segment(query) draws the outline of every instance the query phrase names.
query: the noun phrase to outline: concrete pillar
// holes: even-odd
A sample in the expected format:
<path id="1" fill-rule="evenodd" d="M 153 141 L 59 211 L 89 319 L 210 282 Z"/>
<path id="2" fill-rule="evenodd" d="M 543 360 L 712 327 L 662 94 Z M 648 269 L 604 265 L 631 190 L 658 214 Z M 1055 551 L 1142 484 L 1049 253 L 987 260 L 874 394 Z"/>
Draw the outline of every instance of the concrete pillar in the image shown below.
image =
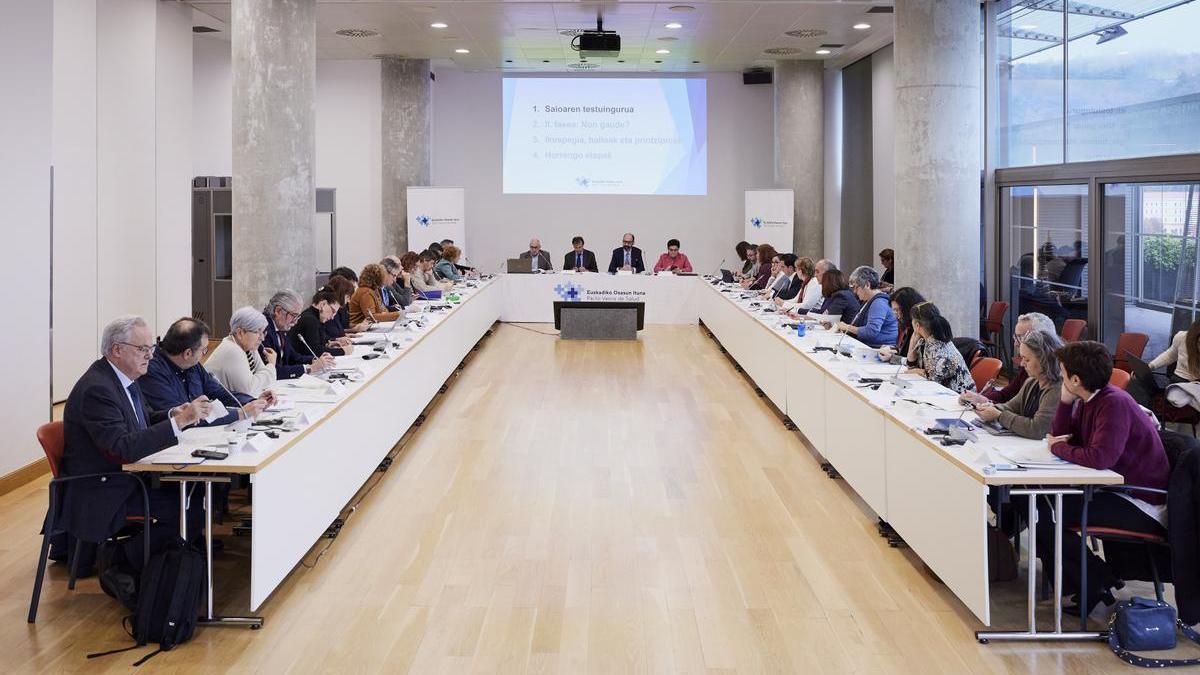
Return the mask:
<path id="1" fill-rule="evenodd" d="M 315 0 L 232 0 L 233 131 L 233 307 L 249 305 L 261 308 L 275 291 L 290 287 L 306 298 L 314 289 L 316 267 L 313 228 L 315 205 L 314 166 L 315 129 Z"/>
<path id="2" fill-rule="evenodd" d="M 794 190 L 794 251 L 797 255 L 818 258 L 825 256 L 823 214 L 824 182 L 823 64 L 818 61 L 787 60 L 776 62 L 774 73 L 775 176 L 776 188 Z"/>
<path id="3" fill-rule="evenodd" d="M 431 94 L 430 62 L 426 60 L 406 59 L 388 57 L 383 59 L 381 72 L 382 100 L 382 235 L 383 253 L 400 255 L 411 249 L 419 252 L 429 241 L 407 242 L 407 187 L 412 186 L 426 186 L 430 184 Z"/>
<path id="4" fill-rule="evenodd" d="M 980 180 L 981 96 L 980 13 L 978 3 L 937 0 L 897 0 L 895 7 L 895 175 L 896 285 L 912 285 L 937 305 L 950 322 L 956 336 L 976 336 L 978 331 L 980 267 Z"/>

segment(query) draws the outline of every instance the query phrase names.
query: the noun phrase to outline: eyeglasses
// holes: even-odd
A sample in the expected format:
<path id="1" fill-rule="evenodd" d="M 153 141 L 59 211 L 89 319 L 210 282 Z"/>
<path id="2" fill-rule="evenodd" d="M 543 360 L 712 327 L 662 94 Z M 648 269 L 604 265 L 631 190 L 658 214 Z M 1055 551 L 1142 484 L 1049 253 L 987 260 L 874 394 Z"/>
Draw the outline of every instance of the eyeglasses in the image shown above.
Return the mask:
<path id="1" fill-rule="evenodd" d="M 141 357 L 148 357 L 152 356 L 156 349 L 157 345 L 153 344 L 149 345 L 138 345 L 126 342 L 116 342 L 118 344 L 130 347 L 136 350 Z"/>

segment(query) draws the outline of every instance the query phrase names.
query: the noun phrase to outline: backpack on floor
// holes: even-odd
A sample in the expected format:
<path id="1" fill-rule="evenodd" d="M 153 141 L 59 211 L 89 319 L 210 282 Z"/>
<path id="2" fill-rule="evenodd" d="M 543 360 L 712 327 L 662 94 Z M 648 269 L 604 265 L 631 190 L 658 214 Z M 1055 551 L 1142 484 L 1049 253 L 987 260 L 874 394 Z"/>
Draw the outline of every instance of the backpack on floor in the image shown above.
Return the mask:
<path id="1" fill-rule="evenodd" d="M 129 623 L 127 630 L 136 643 L 131 647 L 88 655 L 88 659 L 110 654 L 128 651 L 150 643 L 158 643 L 159 648 L 132 664 L 137 667 L 162 651 L 168 651 L 191 638 L 196 627 L 205 585 L 206 560 L 203 553 L 181 541 L 177 541 L 169 548 L 151 557 L 148 565 L 141 575 L 141 584 L 136 612 L 125 620 Z"/>

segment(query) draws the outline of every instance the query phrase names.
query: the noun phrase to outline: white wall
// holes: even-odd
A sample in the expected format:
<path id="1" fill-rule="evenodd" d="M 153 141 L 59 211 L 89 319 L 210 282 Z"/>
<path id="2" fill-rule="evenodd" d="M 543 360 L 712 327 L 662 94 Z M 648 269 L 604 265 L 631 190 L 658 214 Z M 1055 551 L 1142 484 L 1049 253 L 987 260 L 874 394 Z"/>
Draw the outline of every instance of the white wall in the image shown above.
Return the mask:
<path id="1" fill-rule="evenodd" d="M 8 250 L 5 263 L 5 278 L 18 293 L 18 315 L 0 331 L 0 352 L 8 356 L 5 370 L 8 383 L 0 400 L 0 477 L 43 457 L 35 436 L 37 427 L 50 420 L 50 323 L 51 137 L 53 10 L 51 3 L 20 0 L 0 0 L 0 91 L 4 91 L 4 123 L 0 125 L 0 146 L 4 155 L 0 167 L 0 197 L 4 205 L 4 242 Z M 70 324 L 58 329 L 71 330 Z"/>
<path id="2" fill-rule="evenodd" d="M 434 86 L 434 132 L 432 177 L 435 185 L 466 187 L 467 243 L 472 261 L 486 271 L 496 271 L 506 259 L 526 249 L 529 237 L 538 235 L 559 266 L 574 234 L 582 235 L 605 267 L 610 251 L 619 245 L 621 233 L 632 230 L 651 261 L 657 258 L 668 238 L 678 237 L 698 272 L 714 270 L 722 258 L 733 258 L 732 245 L 743 238 L 744 189 L 773 186 L 773 115 L 771 86 L 744 86 L 738 73 L 708 74 L 708 196 L 693 197 L 598 195 L 502 195 L 501 132 L 501 75 L 497 73 L 468 73 L 444 69 L 437 71 Z"/>
<path id="3" fill-rule="evenodd" d="M 357 270 L 367 263 L 376 262 L 382 257 L 381 228 L 381 181 L 382 169 L 381 146 L 381 62 L 377 60 L 354 60 L 350 61 L 318 61 L 316 87 L 316 121 L 315 176 L 317 187 L 337 189 L 337 262 Z"/>
<path id="4" fill-rule="evenodd" d="M 873 214 L 873 243 L 876 252 L 885 248 L 894 248 L 895 240 L 894 213 L 895 209 L 894 186 L 895 182 L 894 151 L 894 115 L 895 87 L 893 47 L 889 45 L 871 54 L 872 118 Z"/>
<path id="5" fill-rule="evenodd" d="M 232 176 L 232 86 L 231 43 L 213 37 L 196 36 L 193 40 L 192 101 L 192 176 Z"/>
<path id="6" fill-rule="evenodd" d="M 190 215 L 192 56 L 191 10 L 184 5 L 146 0 L 59 0 L 54 3 L 55 60 L 53 70 L 53 158 L 63 180 L 54 193 L 56 213 L 54 255 L 54 305 L 55 321 L 53 391 L 56 400 L 64 400 L 81 372 L 98 356 L 99 335 L 104 324 L 120 314 L 140 313 L 160 335 L 173 320 L 190 313 Z"/>
<path id="7" fill-rule="evenodd" d="M 824 151 L 825 163 L 824 178 L 825 182 L 824 201 L 825 234 L 824 245 L 827 257 L 831 256 L 834 262 L 840 264 L 837 253 L 841 250 L 842 152 L 842 86 L 841 69 L 833 68 L 824 71 Z"/>
<path id="8" fill-rule="evenodd" d="M 53 391 L 57 400 L 65 399 L 76 379 L 97 356 L 98 345 L 97 328 L 98 272 L 96 215 L 97 203 L 97 177 L 96 0 L 55 0 L 54 7 L 54 34 L 52 140 L 55 171 L 53 260 L 55 273 L 54 290 Z"/>
<path id="9" fill-rule="evenodd" d="M 317 187 L 337 188 L 337 264 L 359 269 L 368 262 L 376 262 L 382 257 L 381 238 L 381 95 L 380 62 L 376 60 L 338 60 L 317 62 L 315 176 Z M 196 36 L 193 42 L 192 165 L 192 175 L 228 176 L 232 174 L 232 71 L 230 43 L 211 37 Z"/>

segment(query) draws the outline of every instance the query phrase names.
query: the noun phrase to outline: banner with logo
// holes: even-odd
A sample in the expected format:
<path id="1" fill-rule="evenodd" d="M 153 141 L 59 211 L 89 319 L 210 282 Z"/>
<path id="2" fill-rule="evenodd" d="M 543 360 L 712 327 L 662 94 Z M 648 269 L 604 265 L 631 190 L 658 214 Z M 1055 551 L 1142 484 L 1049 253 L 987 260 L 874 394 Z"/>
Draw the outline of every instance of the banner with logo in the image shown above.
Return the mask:
<path id="1" fill-rule="evenodd" d="M 465 243 L 465 189 L 460 187 L 407 187 L 407 212 L 408 221 L 407 230 L 410 249 L 419 252 L 433 242 L 439 242 L 445 239 L 453 240 L 456 246 L 464 252 L 460 262 L 468 255 Z"/>
<path id="2" fill-rule="evenodd" d="M 744 240 L 754 244 L 771 244 L 779 253 L 790 252 L 793 247 L 794 203 L 794 191 L 789 189 L 745 190 L 745 205 Z"/>

